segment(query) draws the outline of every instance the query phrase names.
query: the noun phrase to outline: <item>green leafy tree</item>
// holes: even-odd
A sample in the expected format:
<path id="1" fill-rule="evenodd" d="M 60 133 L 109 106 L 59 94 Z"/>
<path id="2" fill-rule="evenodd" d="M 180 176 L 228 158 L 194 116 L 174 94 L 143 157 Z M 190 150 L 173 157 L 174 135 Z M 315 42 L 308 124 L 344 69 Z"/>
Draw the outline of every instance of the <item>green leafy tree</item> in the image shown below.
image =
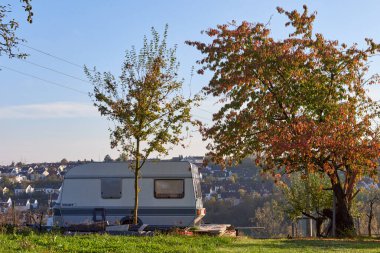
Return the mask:
<path id="1" fill-rule="evenodd" d="M 350 210 L 354 199 L 358 192 L 355 186 L 359 179 L 365 176 L 376 177 L 380 146 L 379 128 L 374 124 L 379 114 L 379 105 L 370 98 L 366 90 L 366 86 L 379 82 L 379 75 L 368 75 L 369 59 L 380 51 L 380 46 L 370 39 L 366 39 L 367 46 L 360 48 L 355 44 L 351 46 L 332 40 L 325 39 L 323 34 L 313 32 L 313 23 L 317 14 L 310 13 L 305 5 L 303 12 L 293 11 L 285 11 L 281 8 L 276 9 L 288 19 L 286 25 L 293 29 L 285 39 L 274 38 L 268 26 L 262 23 L 250 23 L 245 21 L 240 24 L 235 22 L 218 26 L 205 32 L 213 40 L 209 43 L 189 42 L 204 54 L 204 58 L 198 62 L 203 65 L 199 72 L 211 71 L 213 75 L 208 85 L 204 89 L 206 94 L 218 97 L 223 103 L 220 110 L 213 115 L 213 126 L 202 128 L 204 138 L 212 140 L 208 146 L 213 160 L 223 165 L 241 160 L 251 155 L 255 156 L 257 164 L 277 178 L 281 178 L 281 174 L 303 171 L 326 175 L 329 179 L 337 201 L 337 216 L 336 225 L 338 237 L 355 234 L 355 227 Z"/>
<path id="2" fill-rule="evenodd" d="M 282 206 L 283 209 L 291 219 L 295 220 L 302 215 L 314 220 L 315 220 L 316 224 L 317 237 L 322 236 L 321 230 L 323 222 L 332 216 L 330 211 L 333 204 L 333 195 L 331 189 L 330 191 L 331 185 L 327 177 L 322 175 L 322 177 L 315 174 L 310 174 L 294 173 L 290 178 L 289 184 L 281 183 L 279 186 L 283 193 L 286 201 L 286 205 Z"/>
<path id="3" fill-rule="evenodd" d="M 272 200 L 266 201 L 263 206 L 256 209 L 254 219 L 258 227 L 259 226 L 264 227 L 265 235 L 269 237 L 278 236 L 283 236 L 289 234 L 289 225 L 290 225 L 287 221 L 286 217 L 282 211 L 281 213 L 280 203 L 273 199 Z"/>
<path id="4" fill-rule="evenodd" d="M 25 58 L 27 55 L 23 53 L 19 53 L 14 51 L 18 46 L 19 42 L 24 42 L 24 39 L 17 38 L 16 31 L 19 27 L 19 23 L 16 20 L 9 17 L 9 13 L 12 13 L 11 5 L 0 4 L 0 56 L 4 55 L 4 54 L 11 58 L 15 57 L 20 58 Z M 27 22 L 32 23 L 33 12 L 32 11 L 31 0 L 19 0 L 23 3 L 23 7 L 28 16 L 27 17 Z"/>
<path id="5" fill-rule="evenodd" d="M 157 31 L 152 27 L 152 37 L 150 41 L 145 37 L 143 47 L 138 51 L 134 48 L 126 53 L 121 75 L 118 79 L 111 73 L 92 72 L 85 67 L 85 72 L 94 86 L 93 100 L 101 115 L 105 116 L 115 124 L 115 128 L 111 129 L 111 148 L 119 147 L 121 152 L 131 160 L 130 168 L 135 174 L 134 184 L 135 193 L 134 224 L 138 223 L 138 199 L 140 171 L 148 157 L 153 153 L 161 155 L 168 155 L 169 146 L 180 144 L 184 138 L 185 125 L 191 122 L 190 109 L 196 100 L 181 95 L 183 81 L 176 78 L 179 64 L 176 58 L 176 48 L 167 48 L 167 25 L 162 38 Z"/>

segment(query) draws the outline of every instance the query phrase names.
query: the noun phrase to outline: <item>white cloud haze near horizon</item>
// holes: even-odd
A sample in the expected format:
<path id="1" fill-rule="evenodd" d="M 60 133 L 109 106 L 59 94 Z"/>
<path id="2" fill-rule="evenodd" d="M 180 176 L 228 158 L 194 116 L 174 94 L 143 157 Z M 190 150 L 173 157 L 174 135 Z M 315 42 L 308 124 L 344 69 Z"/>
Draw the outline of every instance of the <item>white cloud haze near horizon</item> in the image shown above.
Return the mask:
<path id="1" fill-rule="evenodd" d="M 105 155 L 109 154 L 113 158 L 117 158 L 119 154 L 119 150 L 110 148 L 108 130 L 113 123 L 102 117 L 95 107 L 90 103 L 71 102 L 63 101 L 65 102 L 42 103 L 8 106 L 0 107 L 0 128 L 1 126 L 0 138 L 0 165 L 6 165 L 11 163 L 20 161 L 25 163 L 54 162 L 58 162 L 64 158 L 73 161 L 86 159 L 89 160 L 102 161 Z M 169 158 L 173 156 L 184 155 L 202 155 L 206 152 L 205 145 L 198 132 L 192 132 L 193 137 L 183 142 L 188 147 L 185 149 L 180 146 L 173 147 L 170 151 L 169 156 L 162 158 Z M 209 117 L 209 113 L 195 109 L 196 115 L 205 121 Z M 204 102 L 205 108 L 209 108 L 213 104 L 212 99 Z M 5 145 L 10 142 L 13 145 Z"/>
<path id="2" fill-rule="evenodd" d="M 95 107 L 89 104 L 73 102 L 57 102 L 53 103 L 30 104 L 22 105 L 10 106 L 0 107 L 0 120 L 3 119 L 56 119 L 60 118 L 93 117 L 99 117 L 99 113 Z"/>

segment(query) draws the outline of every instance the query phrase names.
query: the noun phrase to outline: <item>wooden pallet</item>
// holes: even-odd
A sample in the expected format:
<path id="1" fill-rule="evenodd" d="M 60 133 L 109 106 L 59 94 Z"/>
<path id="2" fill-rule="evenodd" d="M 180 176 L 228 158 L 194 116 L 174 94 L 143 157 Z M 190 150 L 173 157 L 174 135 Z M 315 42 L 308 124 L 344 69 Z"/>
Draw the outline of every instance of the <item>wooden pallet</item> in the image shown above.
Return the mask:
<path id="1" fill-rule="evenodd" d="M 201 234 L 205 235 L 220 236 L 236 236 L 236 232 L 234 228 L 229 224 L 202 224 L 202 225 L 191 231 L 195 234 L 201 235 Z"/>

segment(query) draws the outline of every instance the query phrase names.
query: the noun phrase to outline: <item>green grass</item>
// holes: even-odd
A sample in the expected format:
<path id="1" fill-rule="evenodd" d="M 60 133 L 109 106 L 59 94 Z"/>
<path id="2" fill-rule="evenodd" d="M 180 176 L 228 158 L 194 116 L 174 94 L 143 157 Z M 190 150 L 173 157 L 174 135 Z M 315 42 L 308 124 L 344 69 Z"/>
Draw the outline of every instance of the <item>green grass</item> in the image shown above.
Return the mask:
<path id="1" fill-rule="evenodd" d="M 5 235 L 0 235 L 0 252 L 97 252 L 203 252 L 293 252 L 311 252 L 315 253 L 324 252 L 342 252 L 346 253 L 359 252 L 380 252 L 380 241 L 370 240 L 298 240 L 276 239 L 261 239 L 214 237 L 200 236 L 191 237 L 185 236 L 167 236 L 163 235 L 150 237 L 113 236 L 107 235 L 90 235 L 66 236 L 50 234 L 38 235 Z"/>

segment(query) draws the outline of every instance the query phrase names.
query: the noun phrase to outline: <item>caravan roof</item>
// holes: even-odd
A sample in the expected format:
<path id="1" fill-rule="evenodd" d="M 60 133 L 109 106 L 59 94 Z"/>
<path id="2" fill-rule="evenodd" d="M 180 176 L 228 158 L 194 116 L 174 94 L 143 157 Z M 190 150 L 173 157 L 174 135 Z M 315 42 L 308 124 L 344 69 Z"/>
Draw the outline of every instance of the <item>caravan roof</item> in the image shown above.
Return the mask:
<path id="1" fill-rule="evenodd" d="M 66 179 L 83 178 L 98 178 L 113 177 L 130 178 L 134 177 L 133 171 L 129 168 L 130 164 L 129 162 L 114 162 L 106 163 L 100 162 L 98 163 L 90 163 L 74 167 L 67 172 L 65 176 Z M 141 177 L 146 178 L 154 178 L 159 177 L 163 178 L 192 177 L 192 171 L 191 167 L 192 165 L 188 162 L 154 161 L 147 161 L 143 166 L 140 171 Z"/>

